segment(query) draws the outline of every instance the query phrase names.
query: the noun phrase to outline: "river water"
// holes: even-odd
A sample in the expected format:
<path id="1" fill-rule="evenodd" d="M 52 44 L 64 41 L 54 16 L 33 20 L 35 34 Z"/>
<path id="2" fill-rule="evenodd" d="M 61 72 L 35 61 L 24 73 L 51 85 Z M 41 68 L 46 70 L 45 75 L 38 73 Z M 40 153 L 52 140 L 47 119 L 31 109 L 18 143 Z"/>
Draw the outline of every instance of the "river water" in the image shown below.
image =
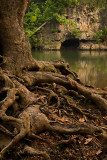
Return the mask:
<path id="1" fill-rule="evenodd" d="M 102 88 L 107 87 L 107 51 L 89 51 L 71 50 L 63 50 L 61 51 L 32 51 L 32 54 L 35 59 L 40 60 L 48 61 L 55 60 L 63 60 L 69 63 L 71 70 L 75 71 L 78 75 L 80 79 L 83 83 L 97 87 L 98 87 Z"/>

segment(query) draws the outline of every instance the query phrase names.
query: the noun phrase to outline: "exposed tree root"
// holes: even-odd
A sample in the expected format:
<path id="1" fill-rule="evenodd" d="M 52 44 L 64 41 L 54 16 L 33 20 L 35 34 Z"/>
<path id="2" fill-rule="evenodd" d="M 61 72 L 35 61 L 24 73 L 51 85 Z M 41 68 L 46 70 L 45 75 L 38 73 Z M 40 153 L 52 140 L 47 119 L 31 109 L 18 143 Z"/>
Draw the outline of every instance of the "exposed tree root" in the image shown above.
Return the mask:
<path id="1" fill-rule="evenodd" d="M 53 83 L 53 82 L 57 84 L 61 85 L 70 90 L 72 90 L 76 91 L 81 95 L 82 95 L 87 98 L 91 100 L 95 103 L 97 108 L 98 108 L 103 112 L 101 113 L 107 114 L 107 100 L 103 97 L 102 97 L 101 93 L 103 92 L 99 91 L 98 91 L 94 89 L 90 89 L 90 88 L 83 86 L 85 85 L 80 84 L 74 80 L 65 76 L 54 73 L 44 72 L 38 72 L 34 73 L 30 72 L 29 73 L 25 73 L 25 77 L 23 74 L 23 76 L 26 82 L 26 85 L 32 86 L 32 85 L 40 83 Z"/>
<path id="2" fill-rule="evenodd" d="M 65 101 L 67 106 L 71 106 L 76 111 L 83 115 L 89 116 L 92 118 L 96 118 L 85 112 L 76 106 L 72 106 L 69 101 L 67 97 L 61 92 L 63 91 L 58 92 L 57 85 L 62 86 L 65 93 L 64 88 L 68 93 L 68 90 L 72 92 L 74 96 L 84 99 L 87 98 L 94 102 L 97 105 L 93 105 L 100 109 L 102 113 L 107 113 L 107 101 L 105 97 L 107 91 L 93 89 L 85 86 L 77 81 L 65 76 L 67 73 L 65 75 L 61 75 L 56 73 L 51 72 L 33 72 L 29 71 L 29 72 L 24 71 L 20 77 L 14 77 L 2 72 L 0 76 L 0 87 L 1 85 L 0 95 L 5 97 L 0 101 L 0 131 L 8 135 L 13 137 L 12 141 L 0 151 L 0 160 L 5 155 L 8 150 L 12 149 L 17 144 L 24 138 L 33 139 L 31 138 L 42 140 L 40 141 L 47 142 L 36 134 L 40 133 L 44 131 L 49 131 L 56 132 L 62 134 L 72 134 L 70 135 L 79 134 L 89 134 L 96 137 L 100 140 L 102 144 L 107 142 L 107 136 L 106 129 L 101 127 L 86 123 L 79 123 L 75 126 L 70 124 L 70 126 L 66 125 L 62 125 L 59 123 L 55 123 L 50 120 L 48 120 L 47 116 L 40 111 L 40 105 L 37 105 L 37 99 L 36 94 L 32 93 L 28 88 L 34 85 L 45 84 L 49 83 L 54 85 L 49 88 L 37 86 L 33 88 L 37 91 L 40 90 L 43 92 L 48 93 L 47 105 L 50 105 L 53 101 L 59 108 L 63 100 Z M 46 160 L 50 160 L 50 156 L 44 151 L 38 151 L 31 147 L 25 145 L 23 153 L 27 153 L 31 155 L 38 155 L 43 156 Z M 69 70 L 67 70 L 67 66 L 64 68 L 63 64 L 57 64 L 53 66 L 59 69 L 62 73 L 65 70 L 71 74 Z M 77 75 L 73 75 L 75 80 Z M 12 126 L 8 128 L 8 124 Z M 68 143 L 68 141 L 60 143 Z M 16 131 L 14 135 L 14 130 Z M 15 111 L 17 114 L 15 115 Z M 25 88 L 24 83 L 26 86 Z"/>
<path id="3" fill-rule="evenodd" d="M 48 101 L 49 105 L 53 103 L 56 103 L 56 106 L 59 107 L 60 106 L 60 102 L 57 94 L 51 90 L 42 88 L 40 87 L 36 87 L 36 89 L 44 91 L 49 93 Z"/>
<path id="4" fill-rule="evenodd" d="M 24 153 L 28 154 L 33 155 L 43 156 L 46 160 L 51 160 L 49 155 L 45 152 L 41 151 L 39 151 L 31 147 L 27 146 L 25 146 L 24 151 Z"/>
<path id="5" fill-rule="evenodd" d="M 40 112 L 39 107 L 40 106 L 35 105 L 30 107 L 29 107 L 19 115 L 19 117 L 18 121 L 14 120 L 17 122 L 19 122 L 19 120 L 20 118 L 20 130 L 19 134 L 15 136 L 11 142 L 1 151 L 0 155 L 2 159 L 2 155 L 3 157 L 7 151 L 8 150 L 12 149 L 12 147 L 16 144 L 23 138 L 27 135 L 27 136 L 31 138 L 32 136 L 34 139 L 34 134 L 36 134 L 42 132 L 44 130 L 54 131 L 55 132 L 67 134 L 90 134 L 102 139 L 102 138 L 106 140 L 107 142 L 107 135 L 105 131 L 102 128 L 96 127 L 92 125 L 83 124 L 76 127 L 70 128 L 64 127 L 57 124 L 56 125 L 50 122 L 45 115 Z M 38 152 L 30 148 L 29 147 L 30 151 L 29 149 L 30 154 L 38 154 L 47 157 L 46 159 L 50 159 L 49 158 L 44 152 L 42 155 L 42 152 L 38 153 Z M 12 117 L 8 116 L 8 122 L 10 117 L 10 122 Z M 36 135 L 35 138 L 37 138 Z"/>
<path id="6" fill-rule="evenodd" d="M 37 62 L 39 67 L 39 71 L 44 70 L 55 72 L 56 72 L 56 68 L 57 69 L 61 72 L 62 75 L 67 75 L 71 74 L 75 80 L 78 78 L 78 75 L 74 72 L 70 70 L 69 64 L 64 62 L 65 61 L 59 60 L 58 61 L 54 61 L 48 62 L 44 61 L 46 62 L 42 61 L 39 61 Z"/>
<path id="7" fill-rule="evenodd" d="M 99 118 L 95 116 L 90 114 L 90 113 L 87 112 L 89 111 L 86 112 L 82 110 L 78 107 L 71 104 L 70 103 L 67 97 L 68 96 L 65 96 L 61 94 L 59 95 L 64 98 L 69 106 L 71 106 L 71 108 L 83 116 L 85 115 L 86 116 L 93 119 L 95 119 Z M 83 98 L 85 97 L 79 96 L 79 98 Z M 76 96 L 77 98 L 77 93 Z M 74 91 L 74 93 L 75 93 L 75 92 Z"/>

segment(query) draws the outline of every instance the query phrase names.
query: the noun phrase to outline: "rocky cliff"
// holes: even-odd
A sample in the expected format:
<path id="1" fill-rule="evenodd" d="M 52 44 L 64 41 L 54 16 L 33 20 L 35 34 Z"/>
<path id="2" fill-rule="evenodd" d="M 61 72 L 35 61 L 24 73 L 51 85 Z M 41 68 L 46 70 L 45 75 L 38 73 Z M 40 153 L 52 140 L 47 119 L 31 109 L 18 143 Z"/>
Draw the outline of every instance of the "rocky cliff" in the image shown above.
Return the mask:
<path id="1" fill-rule="evenodd" d="M 39 37 L 40 41 L 37 45 L 41 47 L 41 48 L 53 50 L 58 50 L 62 48 L 73 48 L 91 50 L 99 50 L 97 49 L 107 50 L 107 42 L 106 40 L 100 43 L 97 43 L 94 37 L 94 34 L 98 32 L 99 30 L 104 28 L 104 26 L 107 26 L 106 12 L 106 8 L 105 10 L 94 9 L 92 12 L 87 6 L 76 6 L 78 7 L 71 8 L 67 8 L 65 14 L 61 15 L 64 17 L 66 17 L 67 21 L 75 22 L 77 24 L 75 28 L 72 25 L 68 24 L 67 25 L 59 23 L 55 21 L 52 22 L 45 25 L 44 29 L 41 30 L 41 32 L 38 37 Z M 80 31 L 80 35 L 76 34 L 77 30 Z"/>

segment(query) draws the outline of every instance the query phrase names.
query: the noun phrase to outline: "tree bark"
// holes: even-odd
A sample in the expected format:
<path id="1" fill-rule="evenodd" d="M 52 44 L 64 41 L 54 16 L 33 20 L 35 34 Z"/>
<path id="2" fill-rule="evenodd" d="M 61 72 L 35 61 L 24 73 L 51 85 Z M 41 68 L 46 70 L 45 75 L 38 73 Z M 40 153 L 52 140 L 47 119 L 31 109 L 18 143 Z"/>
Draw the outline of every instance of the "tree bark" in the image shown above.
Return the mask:
<path id="1" fill-rule="evenodd" d="M 24 31 L 23 24 L 25 13 L 30 2 L 30 0 L 0 0 L 0 42 L 2 50 L 2 54 L 4 61 L 3 66 L 2 64 L 3 69 L 10 71 L 11 71 L 14 73 L 18 72 L 23 68 L 30 67 L 30 65 L 33 60 L 33 59 L 31 55 L 31 49 L 29 41 Z"/>

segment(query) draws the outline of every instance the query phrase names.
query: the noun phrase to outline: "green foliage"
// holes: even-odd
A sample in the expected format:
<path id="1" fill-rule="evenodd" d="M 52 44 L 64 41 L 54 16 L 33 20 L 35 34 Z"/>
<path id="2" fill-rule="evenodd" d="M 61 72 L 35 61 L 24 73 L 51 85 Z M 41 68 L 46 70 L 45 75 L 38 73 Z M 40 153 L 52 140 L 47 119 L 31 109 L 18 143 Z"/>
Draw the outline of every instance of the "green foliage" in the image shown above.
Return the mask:
<path id="1" fill-rule="evenodd" d="M 4 157 L 5 156 L 1 155 L 1 158 L 4 159 Z"/>
<path id="2" fill-rule="evenodd" d="M 94 37 L 99 44 L 103 39 L 104 41 L 104 38 L 107 34 L 107 26 L 105 26 L 104 30 L 99 30 L 95 35 L 94 33 Z"/>
<path id="3" fill-rule="evenodd" d="M 46 65 L 43 69 L 43 71 L 52 72 L 54 72 L 54 69 L 48 66 L 46 68 Z"/>
<path id="4" fill-rule="evenodd" d="M 48 40 L 50 41 L 45 41 L 46 46 L 47 45 L 51 43 L 53 41 Z"/>
<path id="5" fill-rule="evenodd" d="M 102 40 L 103 34 L 103 30 L 99 30 L 94 36 L 94 38 L 98 41 L 96 42 L 101 42 Z"/>
<path id="6" fill-rule="evenodd" d="M 29 39 L 30 37 L 30 42 L 34 42 L 32 41 L 36 40 L 36 38 L 34 34 L 36 31 L 38 27 L 41 23 L 40 20 L 42 20 L 41 10 L 39 8 L 37 4 L 34 4 L 34 2 L 32 2 L 29 8 L 29 12 L 27 12 L 24 20 L 24 26 L 25 32 L 28 37 Z"/>
<path id="7" fill-rule="evenodd" d="M 80 30 L 76 29 L 75 29 L 71 31 L 71 35 L 73 35 L 77 37 L 80 36 L 81 32 Z"/>
<path id="8" fill-rule="evenodd" d="M 104 33 L 106 36 L 107 34 L 107 26 L 105 26 Z"/>
<path id="9" fill-rule="evenodd" d="M 83 3 L 88 4 L 88 5 L 92 11 L 93 11 L 95 7 L 100 8 L 105 8 L 106 4 L 107 6 L 107 1 L 105 0 L 83 0 Z"/>
<path id="10" fill-rule="evenodd" d="M 52 28 L 50 32 L 53 33 L 57 32 L 57 29 L 53 28 Z"/>

